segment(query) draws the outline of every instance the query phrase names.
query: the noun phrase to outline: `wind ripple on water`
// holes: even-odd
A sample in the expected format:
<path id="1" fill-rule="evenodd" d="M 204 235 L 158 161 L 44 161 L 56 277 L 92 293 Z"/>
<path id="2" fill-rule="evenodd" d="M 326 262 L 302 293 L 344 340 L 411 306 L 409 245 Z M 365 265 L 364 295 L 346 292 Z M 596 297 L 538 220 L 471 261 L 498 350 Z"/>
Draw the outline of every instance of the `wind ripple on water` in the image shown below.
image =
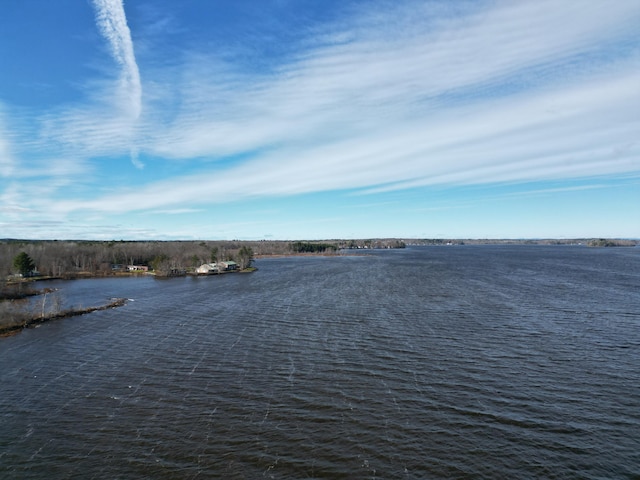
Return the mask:
<path id="1" fill-rule="evenodd" d="M 415 249 L 355 257 L 260 260 L 257 274 L 159 281 L 75 283 L 80 295 L 104 293 L 136 299 L 123 308 L 45 325 L 2 341 L 0 351 L 3 391 L 0 473 L 9 478 L 152 478 L 632 478 L 638 474 L 640 417 L 638 313 L 640 309 L 639 256 L 591 249 L 467 248 Z"/>

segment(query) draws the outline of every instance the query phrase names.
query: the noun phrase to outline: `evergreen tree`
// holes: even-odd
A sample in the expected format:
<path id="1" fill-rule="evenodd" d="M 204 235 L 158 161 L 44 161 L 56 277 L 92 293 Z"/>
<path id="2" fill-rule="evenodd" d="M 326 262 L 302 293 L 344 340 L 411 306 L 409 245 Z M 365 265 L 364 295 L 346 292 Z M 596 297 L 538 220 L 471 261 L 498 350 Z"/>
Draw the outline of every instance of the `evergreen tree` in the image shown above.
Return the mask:
<path id="1" fill-rule="evenodd" d="M 244 269 L 250 267 L 251 263 L 253 259 L 253 252 L 251 248 L 247 246 L 242 246 L 238 253 L 238 261 L 240 269 Z"/>
<path id="2" fill-rule="evenodd" d="M 35 269 L 35 265 L 33 261 L 29 255 L 25 252 L 20 252 L 14 259 L 13 265 L 23 277 L 29 276 Z"/>

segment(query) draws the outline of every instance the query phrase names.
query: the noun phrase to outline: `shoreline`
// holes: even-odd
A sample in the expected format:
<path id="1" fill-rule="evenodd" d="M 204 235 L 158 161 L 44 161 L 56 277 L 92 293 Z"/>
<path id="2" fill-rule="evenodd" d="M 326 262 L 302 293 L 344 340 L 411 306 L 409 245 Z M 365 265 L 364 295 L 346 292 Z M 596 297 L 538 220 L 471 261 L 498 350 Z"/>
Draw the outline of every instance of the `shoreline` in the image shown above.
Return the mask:
<path id="1" fill-rule="evenodd" d="M 49 314 L 43 316 L 31 317 L 20 321 L 12 325 L 6 325 L 0 326 L 0 338 L 14 335 L 19 333 L 26 328 L 35 328 L 44 323 L 55 320 L 63 319 L 109 309 L 124 306 L 127 302 L 127 298 L 115 298 L 105 305 L 83 308 L 71 309 Z"/>

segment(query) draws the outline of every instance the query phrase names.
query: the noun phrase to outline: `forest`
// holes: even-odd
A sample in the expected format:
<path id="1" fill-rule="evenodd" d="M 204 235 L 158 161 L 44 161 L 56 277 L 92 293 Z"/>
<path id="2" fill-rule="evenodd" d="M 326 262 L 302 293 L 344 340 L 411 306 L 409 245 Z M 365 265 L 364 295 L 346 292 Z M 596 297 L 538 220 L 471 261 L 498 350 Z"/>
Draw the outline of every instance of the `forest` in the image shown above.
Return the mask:
<path id="1" fill-rule="evenodd" d="M 529 244 L 552 245 L 633 246 L 640 244 L 637 240 L 607 239 L 568 239 L 558 240 L 550 239 L 522 240 L 422 239 L 402 240 L 393 239 L 380 239 L 301 241 L 273 240 L 249 241 L 242 240 L 206 241 L 123 241 L 47 240 L 24 240 L 8 239 L 0 240 L 0 280 L 21 272 L 14 263 L 18 255 L 25 253 L 33 264 L 34 269 L 41 276 L 70 278 L 75 276 L 90 275 L 94 276 L 114 274 L 114 266 L 141 265 L 160 273 L 173 270 L 190 271 L 205 263 L 234 260 L 241 269 L 249 267 L 254 259 L 266 256 L 312 254 L 328 255 L 336 254 L 345 249 L 404 248 L 406 244 L 415 245 Z"/>
<path id="2" fill-rule="evenodd" d="M 20 240 L 6 239 L 0 241 L 0 278 L 7 278 L 12 275 L 22 273 L 15 263 L 17 257 L 23 253 L 32 263 L 33 269 L 41 276 L 70 278 L 75 276 L 88 275 L 96 276 L 114 274 L 115 266 L 139 265 L 146 266 L 157 273 L 179 270 L 188 272 L 205 263 L 232 260 L 238 263 L 240 270 L 250 266 L 254 258 L 277 255 L 286 255 L 310 253 L 317 254 L 334 254 L 341 249 L 350 248 L 392 248 L 405 247 L 402 241 L 380 239 L 374 240 L 294 241 L 123 241 L 43 240 Z"/>
<path id="3" fill-rule="evenodd" d="M 256 251 L 260 249 L 258 243 L 255 250 L 245 242 L 225 241 L 221 242 L 199 241 L 86 241 L 64 240 L 2 240 L 0 244 L 0 276 L 4 278 L 12 274 L 21 273 L 14 263 L 19 255 L 26 254 L 32 261 L 38 275 L 53 277 L 72 277 L 80 275 L 109 275 L 127 265 L 143 265 L 156 272 L 160 273 L 178 269 L 188 271 L 204 263 L 228 260 L 235 260 L 241 269 L 250 266 Z"/>

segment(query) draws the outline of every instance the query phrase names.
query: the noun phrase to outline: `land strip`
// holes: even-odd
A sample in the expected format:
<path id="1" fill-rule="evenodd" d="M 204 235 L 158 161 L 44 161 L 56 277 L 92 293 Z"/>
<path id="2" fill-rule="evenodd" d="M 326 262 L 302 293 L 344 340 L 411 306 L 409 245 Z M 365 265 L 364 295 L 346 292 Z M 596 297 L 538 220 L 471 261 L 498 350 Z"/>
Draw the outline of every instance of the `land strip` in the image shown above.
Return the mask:
<path id="1" fill-rule="evenodd" d="M 123 298 L 115 298 L 105 305 L 82 308 L 67 309 L 62 311 L 47 313 L 43 315 L 31 316 L 25 318 L 21 318 L 10 323 L 6 323 L 0 324 L 0 337 L 9 336 L 18 333 L 26 328 L 31 328 L 50 321 L 78 316 L 98 311 L 105 310 L 122 306 L 126 304 L 127 299 Z"/>

